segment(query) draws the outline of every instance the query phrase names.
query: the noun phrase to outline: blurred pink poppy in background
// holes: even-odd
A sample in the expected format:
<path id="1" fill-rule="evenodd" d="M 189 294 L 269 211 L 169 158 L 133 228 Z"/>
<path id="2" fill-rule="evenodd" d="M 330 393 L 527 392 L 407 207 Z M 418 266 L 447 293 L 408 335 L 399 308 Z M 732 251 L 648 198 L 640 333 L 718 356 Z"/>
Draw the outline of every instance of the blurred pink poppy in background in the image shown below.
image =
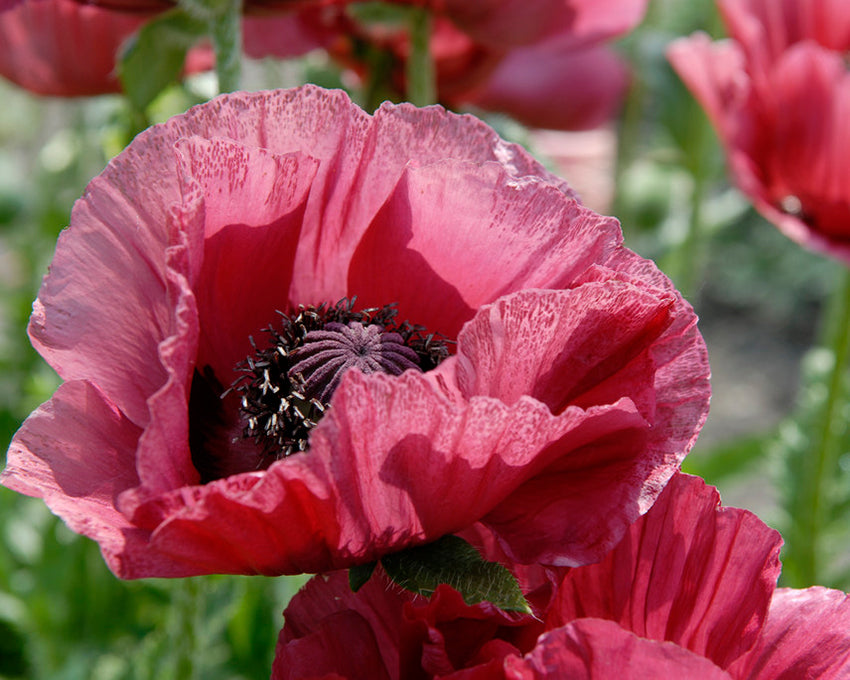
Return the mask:
<path id="1" fill-rule="evenodd" d="M 176 5 L 170 2 L 155 0 L 114 0 L 110 2 L 85 3 L 74 0 L 21 0 L 0 7 L 0 76 L 36 94 L 67 97 L 97 95 L 122 91 L 117 72 L 117 59 L 122 46 L 147 22 Z M 253 13 L 243 19 L 243 41 L 246 55 L 258 58 L 273 53 L 281 57 L 298 56 L 321 46 L 334 35 L 326 30 L 318 3 L 298 4 L 298 12 L 290 11 L 291 4 L 277 4 L 265 13 L 266 3 L 247 3 L 246 11 Z M 200 45 L 189 51 L 183 73 L 195 73 L 211 69 L 214 64 L 214 56 L 209 45 Z"/>
<path id="2" fill-rule="evenodd" d="M 438 107 L 384 106 L 370 117 L 341 93 L 308 86 L 294 90 L 219 97 L 140 134 L 90 185 L 76 205 L 34 306 L 29 333 L 34 346 L 66 382 L 24 424 L 12 442 L 2 484 L 41 498 L 75 530 L 97 540 L 111 569 L 121 577 L 176 576 L 217 572 L 273 574 L 322 571 L 362 564 L 483 521 L 513 560 L 578 565 L 599 559 L 653 502 L 690 448 L 707 414 L 709 391 L 706 351 L 692 310 L 653 264 L 622 247 L 619 224 L 582 206 L 564 183 L 472 116 L 456 116 Z"/>
<path id="3" fill-rule="evenodd" d="M 850 262 L 850 142 L 845 125 L 850 109 L 850 75 L 846 70 L 845 55 L 850 45 L 850 11 L 845 3 L 819 1 L 770 3 L 756 0 L 727 0 L 720 5 L 733 39 L 714 43 L 703 33 L 672 43 L 668 55 L 674 67 L 706 111 L 727 150 L 734 182 L 747 194 L 759 211 L 791 238 L 804 245 Z"/>
<path id="4" fill-rule="evenodd" d="M 274 680 L 309 677 L 346 678 L 466 678 L 526 680 L 530 678 L 586 678 L 590 679 L 657 678 L 759 680 L 783 678 L 805 680 L 846 677 L 850 662 L 850 597 L 841 592 L 817 587 L 802 590 L 778 589 L 780 536 L 747 511 L 720 507 L 718 493 L 699 478 L 676 474 L 650 511 L 629 529 L 622 542 L 597 564 L 565 570 L 532 570 L 514 567 L 535 609 L 535 616 L 504 612 L 489 603 L 467 605 L 456 591 L 442 584 L 428 600 L 374 579 L 353 595 L 343 572 L 313 578 L 287 607 L 272 676 Z"/>
<path id="5" fill-rule="evenodd" d="M 6 10 L 0 5 L 0 75 L 28 90 L 38 94 L 62 96 L 92 95 L 121 91 L 115 70 L 115 59 L 122 42 L 155 15 L 156 11 L 142 11 L 130 14 L 118 13 L 93 5 L 83 5 L 72 0 L 26 0 Z"/>
<path id="6" fill-rule="evenodd" d="M 648 5 L 646 0 L 622 2 L 575 0 L 536 0 L 532 2 L 427 2 L 423 5 L 435 14 L 430 47 L 435 66 L 439 101 L 453 108 L 474 107 L 508 114 L 524 124 L 537 127 L 577 130 L 595 127 L 615 116 L 629 83 L 627 64 L 601 43 L 628 32 L 640 22 Z M 403 62 L 409 57 L 410 46 L 406 30 L 366 24 L 350 19 L 342 39 L 331 46 L 332 53 L 367 81 L 372 75 L 361 44 L 373 45 L 394 55 L 397 67 L 390 74 L 394 88 L 402 94 L 405 90 Z M 423 4 L 399 0 L 394 4 Z"/>

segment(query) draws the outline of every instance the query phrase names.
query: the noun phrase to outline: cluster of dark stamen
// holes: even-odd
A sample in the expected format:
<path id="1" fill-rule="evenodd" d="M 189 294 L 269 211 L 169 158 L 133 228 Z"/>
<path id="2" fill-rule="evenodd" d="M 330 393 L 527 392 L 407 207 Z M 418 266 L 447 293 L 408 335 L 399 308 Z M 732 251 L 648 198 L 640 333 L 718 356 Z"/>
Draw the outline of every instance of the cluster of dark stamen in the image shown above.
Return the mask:
<path id="1" fill-rule="evenodd" d="M 279 328 L 272 325 L 265 329 L 270 341 L 267 347 L 259 349 L 251 337 L 254 353 L 235 366 L 239 376 L 223 396 L 234 391 L 240 396 L 240 410 L 244 422 L 243 437 L 254 440 L 263 450 L 265 455 L 282 458 L 309 448 L 309 435 L 328 407 L 331 396 L 345 370 L 354 366 L 365 372 L 379 371 L 397 375 L 410 368 L 427 371 L 435 367 L 449 355 L 448 341 L 406 321 L 399 323 L 396 318 L 398 310 L 394 304 L 354 311 L 355 298 L 345 298 L 333 305 L 301 306 L 289 313 L 278 312 L 281 318 Z"/>

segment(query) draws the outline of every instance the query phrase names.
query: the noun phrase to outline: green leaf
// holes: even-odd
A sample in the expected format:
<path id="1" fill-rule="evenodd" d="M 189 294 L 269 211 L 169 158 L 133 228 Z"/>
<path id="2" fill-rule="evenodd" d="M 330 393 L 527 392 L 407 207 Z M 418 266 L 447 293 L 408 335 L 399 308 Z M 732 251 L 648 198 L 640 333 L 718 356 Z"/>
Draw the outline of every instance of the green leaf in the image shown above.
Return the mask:
<path id="1" fill-rule="evenodd" d="M 360 565 L 350 568 L 349 573 L 349 582 L 352 592 L 356 592 L 366 584 L 371 577 L 378 562 L 371 562 L 371 563 Z"/>
<path id="2" fill-rule="evenodd" d="M 207 24 L 179 8 L 175 8 L 158 16 L 146 24 L 125 45 L 119 63 L 119 77 L 126 94 L 136 109 L 144 110 L 160 92 L 179 79 L 188 50 L 207 33 Z"/>
<path id="3" fill-rule="evenodd" d="M 447 584 L 459 592 L 469 606 L 486 600 L 504 610 L 531 613 L 531 608 L 525 599 L 517 581 L 510 571 L 500 564 L 484 560 L 475 548 L 459 537 L 448 535 L 430 544 L 405 550 L 382 558 L 382 566 L 391 579 L 401 587 L 421 595 L 431 596 L 439 584 Z"/>

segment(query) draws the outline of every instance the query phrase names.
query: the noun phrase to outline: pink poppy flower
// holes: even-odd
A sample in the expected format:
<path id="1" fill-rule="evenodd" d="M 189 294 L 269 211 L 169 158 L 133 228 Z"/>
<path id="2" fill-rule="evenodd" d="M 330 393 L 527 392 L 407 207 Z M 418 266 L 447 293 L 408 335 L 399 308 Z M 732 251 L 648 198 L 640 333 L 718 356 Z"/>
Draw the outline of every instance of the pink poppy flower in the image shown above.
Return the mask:
<path id="1" fill-rule="evenodd" d="M 41 498 L 75 530 L 97 540 L 112 571 L 123 577 L 176 576 L 216 572 L 273 574 L 323 571 L 364 563 L 405 547 L 425 543 L 483 520 L 517 560 L 572 564 L 598 559 L 651 504 L 689 449 L 707 413 L 708 363 L 693 311 L 654 265 L 622 247 L 620 225 L 583 207 L 566 187 L 517 146 L 506 144 L 481 122 L 440 109 L 384 105 L 372 118 L 342 94 L 308 86 L 297 90 L 223 96 L 144 132 L 92 182 L 74 209 L 36 303 L 29 330 L 32 343 L 66 382 L 25 423 L 12 442 L 2 484 Z"/>
<path id="2" fill-rule="evenodd" d="M 850 77 L 846 70 L 843 54 L 815 43 L 811 38 L 818 37 L 822 43 L 834 44 L 833 38 L 822 29 L 825 20 L 814 21 L 814 7 L 825 8 L 824 3 L 799 3 L 799 13 L 810 18 L 799 26 L 809 26 L 808 33 L 790 35 L 779 9 L 789 3 L 776 3 L 774 12 L 767 12 L 762 4 L 728 2 L 723 5 L 734 34 L 746 42 L 727 41 L 714 43 L 701 34 L 674 42 L 668 53 L 673 66 L 705 109 L 727 150 L 733 179 L 763 215 L 796 242 L 850 262 L 850 144 L 844 128 L 850 99 Z M 761 13 L 746 14 L 743 10 L 751 5 L 763 7 Z M 842 26 L 841 17 L 850 17 L 846 11 L 836 13 L 836 27 Z M 769 18 L 772 22 L 761 25 L 757 21 Z"/>
<path id="3" fill-rule="evenodd" d="M 122 44 L 158 13 L 175 6 L 171 2 L 150 0 L 85 3 L 74 0 L 20 0 L 0 6 L 0 76 L 36 94 L 67 97 L 97 95 L 122 91 L 116 70 L 116 60 Z M 243 38 L 246 55 L 259 58 L 271 54 L 269 45 L 273 42 L 275 55 L 296 56 L 317 48 L 333 36 L 323 24 L 320 8 L 305 7 L 299 11 L 246 17 L 243 22 Z M 184 69 L 185 73 L 196 73 L 213 68 L 214 60 L 211 48 L 200 46 L 189 51 Z"/>
<path id="4" fill-rule="evenodd" d="M 717 491 L 695 477 L 677 473 L 650 511 L 629 529 L 622 542 L 599 563 L 567 570 L 516 569 L 537 616 L 504 612 L 487 603 L 468 606 L 457 592 L 443 584 L 428 601 L 375 579 L 353 595 L 342 572 L 313 578 L 295 597 L 286 610 L 272 675 L 273 680 L 304 678 L 464 678 L 526 680 L 530 678 L 584 678 L 602 680 L 629 678 L 660 678 L 750 680 L 840 678 L 850 670 L 850 597 L 841 592 L 817 587 L 804 590 L 774 589 L 779 570 L 780 536 L 747 511 L 720 507 Z"/>

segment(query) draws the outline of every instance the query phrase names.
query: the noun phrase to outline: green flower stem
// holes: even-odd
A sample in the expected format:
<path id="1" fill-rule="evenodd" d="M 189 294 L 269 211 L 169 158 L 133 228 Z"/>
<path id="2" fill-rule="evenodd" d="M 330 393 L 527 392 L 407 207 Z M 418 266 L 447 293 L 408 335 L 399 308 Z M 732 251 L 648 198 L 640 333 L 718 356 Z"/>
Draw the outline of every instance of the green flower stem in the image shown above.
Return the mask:
<path id="1" fill-rule="evenodd" d="M 407 95 L 410 102 L 417 106 L 425 106 L 437 102 L 436 89 L 435 70 L 430 50 L 431 18 L 428 12 L 422 8 L 415 8 L 411 10 L 410 26 L 410 36 L 411 50 L 407 63 L 406 77 L 408 90 Z"/>
<path id="2" fill-rule="evenodd" d="M 788 558 L 793 559 L 798 588 L 826 582 L 821 558 L 823 534 L 830 517 L 834 500 L 833 483 L 839 470 L 838 465 L 841 452 L 841 442 L 846 424 L 842 412 L 847 400 L 845 388 L 850 350 L 850 270 L 845 270 L 830 307 L 825 330 L 827 346 L 831 349 L 834 361 L 828 383 L 823 409 L 817 422 L 817 431 L 813 433 L 810 451 L 805 464 L 799 471 L 801 476 L 798 503 L 791 513 L 792 532 L 795 542 L 789 546 Z"/>
<path id="3" fill-rule="evenodd" d="M 224 0 L 221 6 L 217 7 L 210 26 L 216 58 L 216 71 L 218 78 L 219 92 L 231 92 L 240 89 L 241 71 L 242 39 L 242 0 Z"/>
<path id="4" fill-rule="evenodd" d="M 173 596 L 173 603 L 170 609 L 171 614 L 169 618 L 168 635 L 173 642 L 173 677 L 177 680 L 200 680 L 203 676 L 201 665 L 203 651 L 199 642 L 199 633 L 203 620 L 205 592 L 201 578 L 184 578 L 174 583 Z"/>

